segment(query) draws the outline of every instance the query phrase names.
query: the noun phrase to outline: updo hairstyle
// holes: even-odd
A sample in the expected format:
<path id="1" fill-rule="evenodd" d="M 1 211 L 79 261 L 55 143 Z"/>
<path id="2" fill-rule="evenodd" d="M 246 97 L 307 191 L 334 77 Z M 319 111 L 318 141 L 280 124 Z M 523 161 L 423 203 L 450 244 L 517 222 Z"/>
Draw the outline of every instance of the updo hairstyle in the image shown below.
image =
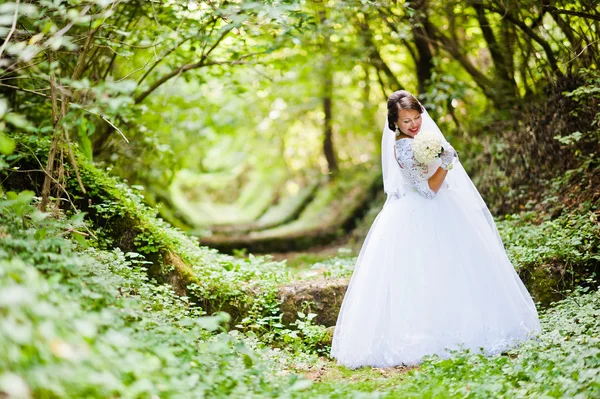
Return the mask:
<path id="1" fill-rule="evenodd" d="M 412 94 L 405 90 L 400 90 L 393 93 L 389 98 L 387 103 L 388 113 L 388 123 L 390 130 L 395 131 L 397 128 L 396 123 L 398 120 L 400 110 L 414 110 L 423 113 L 422 107 L 418 100 Z"/>

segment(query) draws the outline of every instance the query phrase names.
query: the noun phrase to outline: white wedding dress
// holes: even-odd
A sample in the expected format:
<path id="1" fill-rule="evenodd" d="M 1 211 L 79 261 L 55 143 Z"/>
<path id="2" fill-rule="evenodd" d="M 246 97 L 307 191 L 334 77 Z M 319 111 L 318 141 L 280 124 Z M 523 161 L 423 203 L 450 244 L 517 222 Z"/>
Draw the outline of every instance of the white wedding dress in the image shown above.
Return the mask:
<path id="1" fill-rule="evenodd" d="M 385 367 L 419 364 L 426 355 L 450 356 L 449 350 L 468 348 L 489 355 L 497 354 L 535 335 L 540 329 L 537 311 L 531 297 L 516 273 L 506 253 L 493 222 L 485 205 L 480 205 L 487 213 L 473 205 L 484 200 L 473 200 L 476 191 L 454 186 L 448 177 L 437 194 L 428 187 L 428 180 L 442 162 L 438 160 L 430 165 L 421 165 L 414 160 L 412 149 L 413 139 L 405 138 L 394 142 L 396 160 L 402 183 L 395 191 L 388 190 L 388 200 L 376 218 L 363 244 L 352 278 L 341 307 L 334 333 L 331 355 L 342 365 L 352 368 L 363 366 Z M 456 167 L 447 173 L 467 176 L 459 162 L 455 161 Z"/>

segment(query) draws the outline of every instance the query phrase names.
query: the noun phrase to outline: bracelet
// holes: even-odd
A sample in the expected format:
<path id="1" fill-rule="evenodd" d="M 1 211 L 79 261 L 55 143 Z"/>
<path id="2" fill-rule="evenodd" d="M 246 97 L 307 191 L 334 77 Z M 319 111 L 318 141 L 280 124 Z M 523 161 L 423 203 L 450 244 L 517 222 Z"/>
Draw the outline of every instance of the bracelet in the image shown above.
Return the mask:
<path id="1" fill-rule="evenodd" d="M 453 167 L 453 163 L 451 162 L 449 163 L 442 163 L 441 166 L 443 169 L 448 171 L 452 169 Z"/>

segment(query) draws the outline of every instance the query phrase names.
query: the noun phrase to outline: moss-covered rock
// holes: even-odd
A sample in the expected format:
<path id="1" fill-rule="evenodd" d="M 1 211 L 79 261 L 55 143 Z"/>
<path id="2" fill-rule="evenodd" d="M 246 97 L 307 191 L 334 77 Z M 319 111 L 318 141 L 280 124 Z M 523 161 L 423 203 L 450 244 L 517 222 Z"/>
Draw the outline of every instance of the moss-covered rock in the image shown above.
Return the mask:
<path id="1" fill-rule="evenodd" d="M 341 304 L 347 288 L 349 279 L 336 279 L 334 280 L 318 280 L 302 282 L 285 286 L 279 288 L 278 293 L 278 297 L 281 302 L 280 308 L 282 313 L 284 323 L 292 323 L 297 317 L 297 312 L 310 312 L 318 314 L 314 322 L 326 326 L 331 326 L 335 325 Z"/>
<path id="2" fill-rule="evenodd" d="M 570 269 L 560 262 L 550 264 L 546 264 L 519 269 L 519 275 L 535 301 L 540 303 L 543 307 L 547 307 L 553 303 L 563 299 L 567 296 L 568 292 L 577 285 L 581 284 L 586 277 L 591 277 L 590 270 L 582 268 Z M 576 275 L 574 273 L 587 273 L 584 275 L 580 274 Z"/>

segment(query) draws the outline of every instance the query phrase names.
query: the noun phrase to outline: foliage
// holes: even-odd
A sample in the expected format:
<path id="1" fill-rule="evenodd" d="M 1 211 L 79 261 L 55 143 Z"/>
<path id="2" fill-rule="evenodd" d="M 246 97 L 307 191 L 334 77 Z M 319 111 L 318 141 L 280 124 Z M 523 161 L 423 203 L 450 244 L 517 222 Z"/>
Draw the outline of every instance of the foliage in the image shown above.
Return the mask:
<path id="1" fill-rule="evenodd" d="M 217 75 L 226 74 L 234 66 L 254 63 L 280 46 L 295 23 L 296 6 L 291 2 L 260 3 L 249 1 L 210 3 L 192 1 L 157 3 L 135 0 L 116 1 L 77 0 L 66 3 L 46 1 L 30 3 L 8 2 L 0 10 L 0 30 L 8 35 L 0 50 L 0 63 L 3 69 L 0 90 L 3 105 L 8 104 L 7 121 L 12 121 L 10 128 L 27 129 L 41 137 L 54 136 L 50 154 L 61 153 L 61 158 L 55 161 L 49 156 L 47 170 L 59 175 L 63 162 L 62 151 L 76 142 L 88 159 L 102 154 L 105 161 L 113 163 L 125 155 L 130 162 L 135 158 L 140 168 L 136 174 L 120 162 L 117 171 L 138 181 L 151 182 L 154 189 L 169 180 L 173 173 L 167 169 L 179 161 L 174 152 L 181 148 L 160 142 L 153 133 L 159 123 L 152 119 L 153 112 L 143 102 L 167 82 L 171 84 L 183 75 L 186 80 L 203 81 L 204 70 L 217 70 Z M 171 109 L 167 122 L 177 117 L 176 110 Z M 149 128 L 144 123 L 144 114 L 149 116 Z M 193 146 L 191 150 L 201 150 L 204 146 Z M 182 147 L 190 149 L 188 141 Z M 48 193 L 43 192 L 44 204 Z M 182 104 L 175 103 L 184 112 Z M 122 146 L 124 141 L 131 145 Z"/>
<path id="2" fill-rule="evenodd" d="M 15 145 L 14 140 L 4 134 L 6 119 L 11 114 L 7 114 L 7 102 L 3 99 L 0 98 L 0 170 L 1 170 L 8 166 L 5 160 L 5 156 L 10 155 L 14 151 Z"/>
<path id="3" fill-rule="evenodd" d="M 527 104 L 512 113 L 510 119 L 503 121 L 481 120 L 481 128 L 497 132 L 496 137 L 484 138 L 472 137 L 466 140 L 467 166 L 475 173 L 474 181 L 495 213 L 514 213 L 528 208 L 528 204 L 546 201 L 546 193 L 551 192 L 551 196 L 557 195 L 571 206 L 571 201 L 559 193 L 568 191 L 568 187 L 581 187 L 582 195 L 578 196 L 580 201 L 596 201 L 598 197 L 596 178 L 598 168 L 597 155 L 600 150 L 600 130 L 598 126 L 598 72 L 582 69 L 578 74 L 560 79 L 551 86 L 546 87 L 543 94 L 531 97 Z M 568 184 L 564 184 L 563 179 L 568 178 Z"/>
<path id="4" fill-rule="evenodd" d="M 518 269 L 560 262 L 567 270 L 576 267 L 582 269 L 596 265 L 600 262 L 600 226 L 597 219 L 597 215 L 588 207 L 576 211 L 568 211 L 554 219 L 547 215 L 541 223 L 535 223 L 539 213 L 530 211 L 519 214 L 506 215 L 504 219 L 497 224 L 511 260 Z M 576 280 L 576 284 L 582 282 Z"/>
<path id="5" fill-rule="evenodd" d="M 591 124 L 591 126 L 597 129 L 600 128 L 600 113 L 595 105 L 600 99 L 600 75 L 599 71 L 582 68 L 578 73 L 584 80 L 584 84 L 569 92 L 565 93 L 566 96 L 572 98 L 578 104 L 580 108 L 571 111 L 576 117 L 581 113 L 595 112 L 594 118 Z"/>
<path id="6" fill-rule="evenodd" d="M 193 396 L 203 392 L 211 396 L 275 396 L 285 394 L 286 390 L 305 388 L 307 384 L 293 378 L 278 377 L 275 367 L 305 367 L 314 362 L 307 353 L 326 353 L 322 343 L 327 332 L 311 323 L 314 314 L 300 314 L 294 330 L 281 326 L 274 299 L 263 296 L 261 306 L 270 305 L 272 319 L 262 319 L 260 310 L 243 323 L 255 323 L 248 340 L 238 333 L 220 334 L 220 324 L 227 320 L 221 316 L 206 317 L 186 299 L 175 296 L 171 288 L 147 281 L 144 258 L 136 254 L 82 247 L 65 238 L 84 234 L 80 217 L 54 219 L 28 205 L 33 195 L 25 192 L 2 201 L 0 216 L 3 228 L 0 233 L 2 244 L 2 313 L 10 330 L 0 335 L 5 355 L 2 359 L 3 389 L 21 389 L 26 393 L 55 397 L 123 395 Z M 381 380 L 379 372 L 366 370 L 367 382 L 343 383 L 328 379 L 297 397 L 332 397 L 355 396 L 357 392 L 379 390 L 372 395 L 395 397 L 445 395 L 452 397 L 468 394 L 474 397 L 550 395 L 574 396 L 579 392 L 593 397 L 598 391 L 598 304 L 600 293 L 578 288 L 571 297 L 541 314 L 543 335 L 504 356 L 487 358 L 471 353 L 455 353 L 452 359 L 430 358 L 417 370 L 387 382 Z M 259 265 L 268 265 L 268 258 L 251 257 L 241 261 L 196 247 L 193 257 L 203 253 L 203 263 L 196 271 L 218 264 L 207 276 L 221 270 L 221 279 L 235 281 L 235 272 L 257 278 Z M 297 354 L 293 361 L 279 349 L 260 355 L 261 344 L 253 336 Z"/>
<path id="7" fill-rule="evenodd" d="M 318 315 L 314 313 L 307 313 L 299 311 L 295 320 L 288 326 L 281 324 L 281 315 L 277 315 L 273 312 L 274 316 L 269 318 L 259 318 L 255 320 L 247 318 L 246 322 L 250 321 L 255 324 L 262 325 L 263 329 L 258 331 L 260 339 L 263 343 L 290 353 L 295 357 L 305 358 L 305 362 L 311 365 L 316 361 L 311 355 L 328 356 L 330 349 L 331 337 L 331 332 L 324 326 L 316 324 L 313 319 Z M 301 368 L 299 363 L 288 365 L 292 368 Z"/>
<path id="8" fill-rule="evenodd" d="M 79 163 L 82 178 L 88 188 L 86 196 L 80 192 L 74 179 L 68 179 L 73 201 L 82 205 L 90 212 L 85 218 L 94 222 L 93 239 L 84 240 L 85 245 L 105 249 L 120 248 L 125 252 L 138 254 L 147 266 L 146 274 L 160 282 L 167 282 L 180 289 L 179 283 L 174 283 L 171 269 L 177 266 L 176 274 L 184 279 L 184 288 L 194 305 L 208 312 L 227 311 L 233 317 L 232 326 L 261 337 L 274 332 L 274 335 L 261 339 L 265 342 L 281 341 L 284 334 L 298 326 L 282 326 L 277 287 L 289 283 L 290 275 L 284 262 L 274 262 L 269 256 L 257 257 L 252 255 L 242 258 L 220 254 L 214 250 L 199 246 L 195 240 L 156 217 L 157 211 L 144 205 L 141 194 L 117 178 L 108 176 L 84 158 Z M 184 264 L 171 264 L 162 254 L 176 254 Z M 317 345 L 313 342 L 303 342 L 304 336 L 300 336 L 295 347 L 311 348 Z M 38 152 L 40 141 L 31 139 L 29 151 Z M 83 213 L 76 213 L 73 217 L 81 221 Z M 73 235 L 80 241 L 85 233 Z M 29 140 L 19 136 L 21 145 Z"/>
<path id="9" fill-rule="evenodd" d="M 169 286 L 158 285 L 148 280 L 143 259 L 139 254 L 100 250 L 92 248 L 85 249 L 66 238 L 79 234 L 83 226 L 80 217 L 55 219 L 31 206 L 32 193 L 23 192 L 0 202 L 0 249 L 0 310 L 3 320 L 0 337 L 0 390 L 12 397 L 144 397 L 148 396 L 173 397 L 276 397 L 306 385 L 298 383 L 296 376 L 278 377 L 269 362 L 265 361 L 259 351 L 254 351 L 239 337 L 224 333 L 222 325 L 228 321 L 227 315 L 203 316 L 199 308 L 191 306 L 187 298 L 177 296 Z"/>
<path id="10" fill-rule="evenodd" d="M 314 263 L 310 268 L 310 271 L 305 272 L 303 275 L 310 278 L 313 275 L 321 275 L 326 278 L 332 278 L 351 277 L 357 258 L 356 256 L 347 256 L 342 253 L 334 257 Z"/>
<path id="11" fill-rule="evenodd" d="M 257 220 L 282 191 L 281 186 L 307 187 L 316 175 L 329 172 L 324 136 L 332 138 L 333 155 L 342 170 L 371 164 L 378 159 L 380 123 L 384 119 L 384 101 L 393 89 L 406 88 L 418 94 L 450 139 L 462 138 L 456 147 L 472 156 L 465 157 L 468 169 L 481 175 L 482 188 L 496 201 L 523 195 L 511 185 L 514 179 L 536 180 L 524 172 L 523 164 L 539 167 L 540 176 L 557 163 L 572 168 L 572 149 L 591 148 L 584 139 L 578 146 L 565 145 L 588 132 L 562 116 L 578 104 L 582 126 L 595 104 L 594 86 L 598 41 L 593 25 L 596 11 L 587 1 L 555 1 L 550 5 L 532 1 L 500 3 L 486 0 L 468 3 L 457 1 L 398 2 L 354 1 L 224 1 L 148 2 L 137 0 L 76 0 L 65 3 L 49 1 L 5 3 L 0 11 L 0 30 L 8 36 L 0 51 L 2 111 L 0 147 L 8 144 L 6 132 L 23 131 L 56 139 L 50 148 L 60 159 L 48 160 L 46 182 L 61 181 L 60 171 L 76 141 L 85 156 L 103 161 L 115 173 L 145 187 L 146 202 L 163 203 L 170 220 L 195 218 L 201 223 L 220 220 L 204 214 L 223 211 L 220 203 L 237 204 L 230 213 L 246 224 Z M 552 90 L 571 92 L 568 104 L 541 112 L 536 107 L 524 114 L 541 115 L 534 132 L 537 140 L 529 140 L 522 110 L 523 103 L 545 103 Z M 168 188 L 180 171 L 203 178 L 210 174 L 218 184 L 186 184 L 181 190 Z M 513 120 L 502 125 L 489 124 L 501 114 Z M 509 183 L 507 189 L 492 187 L 499 180 Z M 582 81 L 588 89 L 574 92 Z M 549 159 L 559 150 L 564 156 Z"/>

